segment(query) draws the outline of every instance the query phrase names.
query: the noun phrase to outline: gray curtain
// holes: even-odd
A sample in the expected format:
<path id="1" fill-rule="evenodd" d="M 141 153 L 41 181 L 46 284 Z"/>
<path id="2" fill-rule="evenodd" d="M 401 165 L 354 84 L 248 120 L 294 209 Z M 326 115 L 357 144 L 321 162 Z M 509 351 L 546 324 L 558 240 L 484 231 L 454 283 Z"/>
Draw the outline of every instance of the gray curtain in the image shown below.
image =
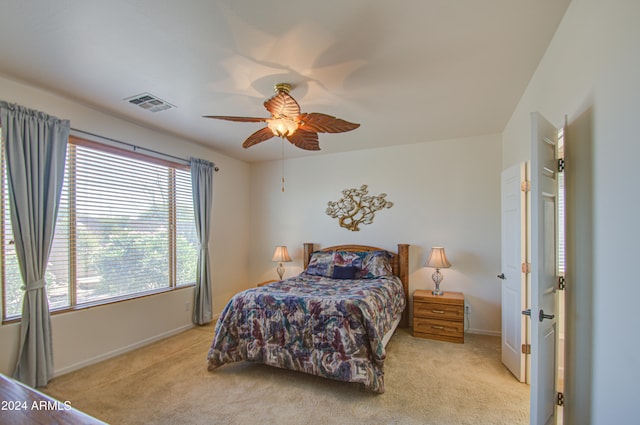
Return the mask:
<path id="1" fill-rule="evenodd" d="M 191 168 L 192 189 L 195 223 L 200 246 L 198 260 L 194 304 L 192 320 L 194 324 L 203 325 L 213 320 L 212 307 L 211 272 L 208 247 L 210 226 L 214 164 L 206 160 L 191 158 L 190 162 Z"/>
<path id="2" fill-rule="evenodd" d="M 0 101 L 0 123 L 5 144 L 12 226 L 17 257 L 24 285 L 23 307 L 20 328 L 20 347 L 14 377 L 24 383 L 33 387 L 46 385 L 53 375 L 53 359 L 50 315 L 46 291 L 45 273 L 53 238 L 59 202 L 63 181 L 67 144 L 70 127 L 68 120 L 62 120 L 16 105 Z"/>

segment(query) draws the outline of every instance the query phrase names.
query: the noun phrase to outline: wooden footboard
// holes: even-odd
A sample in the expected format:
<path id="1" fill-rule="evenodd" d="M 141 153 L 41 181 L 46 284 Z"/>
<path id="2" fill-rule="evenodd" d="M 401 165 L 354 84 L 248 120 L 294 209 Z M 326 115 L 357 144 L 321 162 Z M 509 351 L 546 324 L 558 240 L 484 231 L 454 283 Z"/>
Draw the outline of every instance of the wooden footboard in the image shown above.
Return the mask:
<path id="1" fill-rule="evenodd" d="M 403 312 L 401 321 L 399 326 L 405 328 L 409 326 L 409 308 L 408 310 L 409 298 L 408 292 L 409 288 L 408 277 L 408 244 L 398 244 L 398 252 L 396 253 L 386 250 L 392 255 L 391 262 L 394 275 L 398 276 L 402 283 L 404 289 L 405 297 L 407 304 Z M 385 249 L 370 246 L 358 245 L 339 245 L 320 249 L 320 251 L 339 251 L 366 252 L 383 250 Z M 309 263 L 311 255 L 314 251 L 314 243 L 304 243 L 304 257 L 303 264 L 305 271 Z"/>

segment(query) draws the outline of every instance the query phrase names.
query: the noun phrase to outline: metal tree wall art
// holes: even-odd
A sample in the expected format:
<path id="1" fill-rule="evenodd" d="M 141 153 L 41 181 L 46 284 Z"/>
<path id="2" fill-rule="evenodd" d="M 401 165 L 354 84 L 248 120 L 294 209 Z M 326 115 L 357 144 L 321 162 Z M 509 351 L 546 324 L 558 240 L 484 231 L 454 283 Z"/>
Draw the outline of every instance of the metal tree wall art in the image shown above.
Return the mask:
<path id="1" fill-rule="evenodd" d="M 359 224 L 371 224 L 374 218 L 375 212 L 385 208 L 391 208 L 393 203 L 385 200 L 387 195 L 385 193 L 375 196 L 368 195 L 367 185 L 362 185 L 359 189 L 355 188 L 342 190 L 343 198 L 337 201 L 329 201 L 326 213 L 333 218 L 338 218 L 340 226 L 352 231 L 360 231 Z"/>

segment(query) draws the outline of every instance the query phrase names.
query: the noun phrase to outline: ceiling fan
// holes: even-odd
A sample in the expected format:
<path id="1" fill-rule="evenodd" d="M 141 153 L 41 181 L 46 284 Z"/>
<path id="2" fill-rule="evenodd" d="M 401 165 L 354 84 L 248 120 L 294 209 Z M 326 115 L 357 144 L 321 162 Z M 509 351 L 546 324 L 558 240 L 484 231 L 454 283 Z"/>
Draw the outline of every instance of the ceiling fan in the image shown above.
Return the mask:
<path id="1" fill-rule="evenodd" d="M 240 122 L 266 122 L 267 126 L 255 132 L 244 141 L 243 148 L 248 148 L 276 136 L 286 138 L 289 142 L 302 149 L 309 150 L 320 150 L 318 138 L 318 133 L 338 133 L 350 131 L 357 128 L 361 125 L 353 123 L 321 113 L 301 113 L 299 104 L 289 95 L 292 85 L 285 83 L 279 83 L 274 86 L 276 94 L 264 102 L 264 106 L 271 114 L 270 118 L 237 117 L 233 116 L 203 116 L 209 118 Z"/>

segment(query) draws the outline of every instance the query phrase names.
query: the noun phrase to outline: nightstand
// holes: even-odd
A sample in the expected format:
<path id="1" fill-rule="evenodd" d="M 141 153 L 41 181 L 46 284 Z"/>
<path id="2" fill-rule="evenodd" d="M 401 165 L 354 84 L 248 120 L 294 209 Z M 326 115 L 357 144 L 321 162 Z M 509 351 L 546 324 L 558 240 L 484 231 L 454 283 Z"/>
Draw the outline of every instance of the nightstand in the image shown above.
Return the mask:
<path id="1" fill-rule="evenodd" d="M 257 286 L 259 287 L 275 282 L 279 281 L 277 280 L 275 280 L 271 279 L 273 280 L 269 280 L 262 282 L 258 283 Z"/>
<path id="2" fill-rule="evenodd" d="M 423 338 L 433 339 L 458 343 L 464 343 L 464 298 L 463 293 L 457 292 L 446 292 L 442 295 L 437 296 L 432 294 L 431 290 L 416 290 L 413 295 L 413 336 Z"/>

